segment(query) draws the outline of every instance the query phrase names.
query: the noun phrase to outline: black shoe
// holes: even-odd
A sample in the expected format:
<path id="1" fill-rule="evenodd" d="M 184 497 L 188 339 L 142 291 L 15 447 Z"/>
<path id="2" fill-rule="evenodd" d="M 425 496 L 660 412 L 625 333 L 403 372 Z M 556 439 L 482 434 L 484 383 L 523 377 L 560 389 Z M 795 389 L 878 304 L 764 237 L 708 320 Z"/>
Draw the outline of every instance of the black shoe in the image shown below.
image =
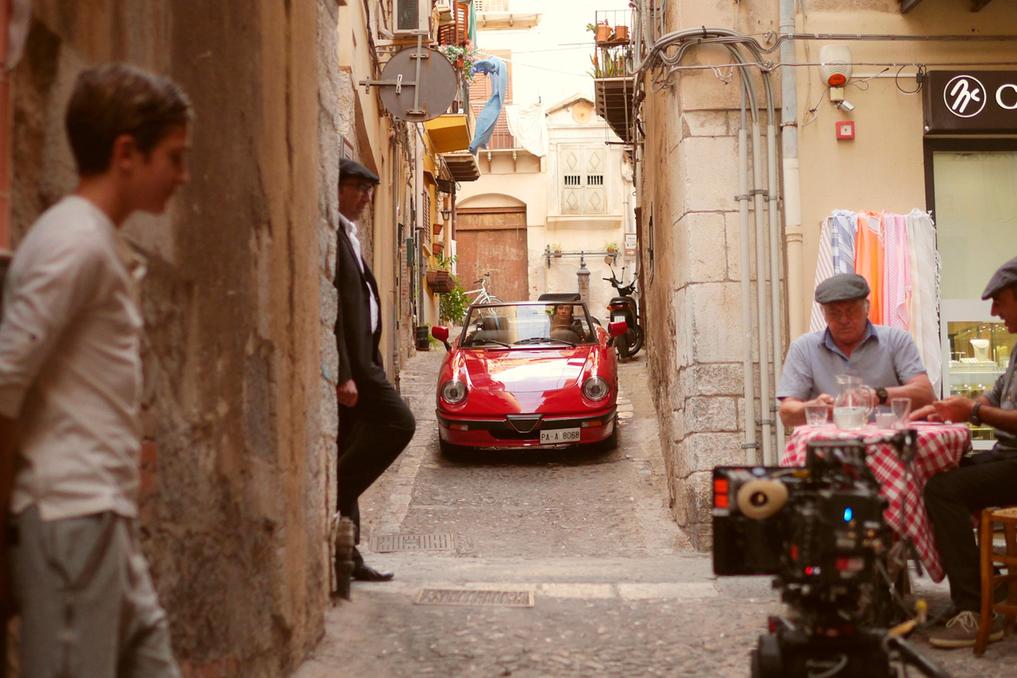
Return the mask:
<path id="1" fill-rule="evenodd" d="M 387 572 L 381 572 L 372 568 L 361 561 L 355 564 L 352 573 L 352 579 L 359 581 L 380 582 L 393 580 L 395 573 Z"/>

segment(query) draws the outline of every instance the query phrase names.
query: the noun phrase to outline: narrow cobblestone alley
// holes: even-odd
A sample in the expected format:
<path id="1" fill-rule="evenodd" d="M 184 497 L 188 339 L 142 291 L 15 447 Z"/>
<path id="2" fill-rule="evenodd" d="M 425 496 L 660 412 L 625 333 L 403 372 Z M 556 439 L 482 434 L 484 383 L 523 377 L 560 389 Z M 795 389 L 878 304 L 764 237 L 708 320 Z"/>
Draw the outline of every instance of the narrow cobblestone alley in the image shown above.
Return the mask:
<path id="1" fill-rule="evenodd" d="M 750 651 L 778 602 L 767 578 L 714 578 L 709 555 L 693 551 L 670 517 L 653 408 L 642 357 L 620 366 L 620 448 L 608 454 L 509 454 L 448 461 L 438 454 L 434 410 L 434 379 L 444 351 L 419 353 L 402 372 L 401 388 L 418 418 L 417 435 L 400 459 L 362 499 L 365 555 L 371 565 L 397 573 L 395 581 L 377 584 L 353 583 L 353 602 L 339 604 L 327 614 L 326 635 L 311 658 L 296 673 L 297 678 L 344 676 L 619 676 L 639 675 L 748 676 Z M 535 605 L 529 608 L 418 604 L 422 589 L 468 589 L 532 592 Z M 385 535 L 452 535 L 448 550 L 375 552 L 376 539 Z M 1011 675 L 998 661 L 973 663 L 970 652 L 928 653 L 957 676 Z M 931 595 L 933 608 L 946 604 L 945 590 L 924 579 L 917 588 Z M 1014 642 L 993 645 L 988 652 L 1010 662 L 1017 654 Z"/>

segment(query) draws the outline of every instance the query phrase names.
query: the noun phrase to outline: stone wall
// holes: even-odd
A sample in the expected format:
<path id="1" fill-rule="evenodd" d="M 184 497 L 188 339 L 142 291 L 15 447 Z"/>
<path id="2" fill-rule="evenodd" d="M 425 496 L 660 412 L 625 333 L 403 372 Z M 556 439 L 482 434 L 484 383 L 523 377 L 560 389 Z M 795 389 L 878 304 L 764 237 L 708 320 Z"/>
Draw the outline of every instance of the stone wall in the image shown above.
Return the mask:
<path id="1" fill-rule="evenodd" d="M 677 72 L 670 76 L 667 87 L 656 90 L 650 86 L 642 117 L 647 132 L 639 172 L 639 202 L 642 206 L 643 308 L 646 312 L 648 353 L 671 497 L 673 515 L 699 548 L 708 548 L 710 541 L 710 472 L 715 465 L 755 462 L 755 454 L 743 449 L 743 362 L 745 329 L 741 317 L 739 242 L 737 129 L 740 125 L 740 86 L 736 72 L 729 78 L 718 78 L 712 69 Z M 747 25 L 775 27 L 776 17 L 768 17 L 761 2 L 679 2 L 669 6 L 668 31 L 690 26 L 730 26 L 733 6 L 741 16 L 736 29 L 747 30 Z M 689 52 L 682 64 L 728 63 L 727 52 L 718 47 L 699 47 Z"/>
<path id="2" fill-rule="evenodd" d="M 230 0 L 207 3 L 138 3 L 125 0 L 36 0 L 26 56 L 14 73 L 14 176 L 13 217 L 15 241 L 44 208 L 73 186 L 73 168 L 62 128 L 63 110 L 75 75 L 84 66 L 111 60 L 125 60 L 170 75 L 184 86 L 196 107 L 190 185 L 179 193 L 168 216 L 133 218 L 124 229 L 149 262 L 144 286 L 146 407 L 141 535 L 162 600 L 170 615 L 174 647 L 187 676 L 273 676 L 287 673 L 321 635 L 328 578 L 325 559 L 335 428 L 331 326 L 335 303 L 329 284 L 334 246 L 329 233 L 335 222 L 335 109 L 330 94 L 334 69 L 319 65 L 335 52 L 336 2 L 264 3 Z"/>

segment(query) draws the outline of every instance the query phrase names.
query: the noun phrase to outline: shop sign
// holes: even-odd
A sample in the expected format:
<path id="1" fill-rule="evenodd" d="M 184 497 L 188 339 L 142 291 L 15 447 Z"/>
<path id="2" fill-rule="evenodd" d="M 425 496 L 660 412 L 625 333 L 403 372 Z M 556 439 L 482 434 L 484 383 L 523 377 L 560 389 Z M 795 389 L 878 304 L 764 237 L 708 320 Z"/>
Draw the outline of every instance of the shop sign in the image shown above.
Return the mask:
<path id="1" fill-rule="evenodd" d="M 925 133 L 1017 133 L 1017 71 L 930 71 L 924 89 Z"/>

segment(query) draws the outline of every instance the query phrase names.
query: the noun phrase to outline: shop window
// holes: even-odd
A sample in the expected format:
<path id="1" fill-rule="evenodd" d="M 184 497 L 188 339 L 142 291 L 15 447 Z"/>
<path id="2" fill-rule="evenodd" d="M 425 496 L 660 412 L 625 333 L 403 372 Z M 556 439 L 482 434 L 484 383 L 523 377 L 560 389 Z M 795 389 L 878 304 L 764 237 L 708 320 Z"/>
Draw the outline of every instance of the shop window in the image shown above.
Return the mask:
<path id="1" fill-rule="evenodd" d="M 936 223 L 938 252 L 942 261 L 940 317 L 943 357 L 942 394 L 975 397 L 989 389 L 1006 368 L 1015 340 L 999 320 L 990 316 L 991 302 L 981 300 L 980 295 L 991 273 L 1012 255 L 1013 234 L 1017 232 L 1017 157 L 1017 142 L 985 139 L 928 141 L 926 150 L 927 200 Z M 992 427 L 979 427 L 971 432 L 976 450 L 993 446 Z"/>

